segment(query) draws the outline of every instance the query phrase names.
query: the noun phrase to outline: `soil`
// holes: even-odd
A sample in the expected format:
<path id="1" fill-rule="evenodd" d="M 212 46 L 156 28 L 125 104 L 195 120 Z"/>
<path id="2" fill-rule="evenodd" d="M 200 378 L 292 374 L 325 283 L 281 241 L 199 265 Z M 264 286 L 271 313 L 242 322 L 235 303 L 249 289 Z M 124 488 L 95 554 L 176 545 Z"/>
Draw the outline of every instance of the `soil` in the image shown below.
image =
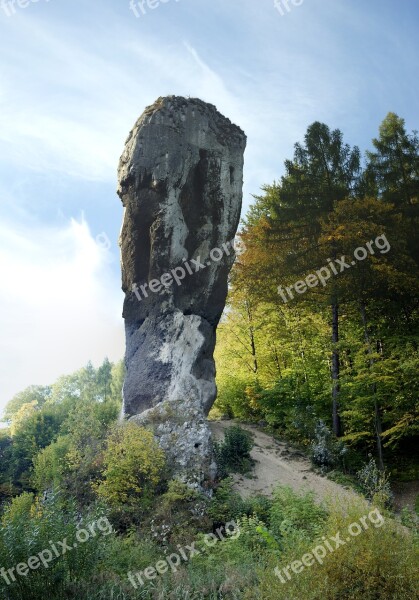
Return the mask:
<path id="1" fill-rule="evenodd" d="M 251 456 L 255 462 L 254 468 L 249 476 L 233 475 L 235 489 L 244 497 L 257 494 L 269 496 L 278 485 L 289 486 L 296 491 L 313 491 L 318 501 L 347 500 L 361 497 L 354 491 L 346 488 L 314 472 L 311 463 L 302 453 L 285 442 L 279 441 L 268 434 L 261 431 L 256 426 L 239 423 L 241 427 L 252 432 L 254 436 L 254 446 L 251 452 Z M 232 421 L 209 421 L 210 427 L 215 439 L 220 442 L 223 438 L 225 430 L 236 423 Z"/>
<path id="2" fill-rule="evenodd" d="M 289 486 L 296 491 L 312 491 L 319 502 L 323 501 L 327 503 L 332 502 L 344 505 L 350 500 L 356 499 L 366 501 L 353 490 L 330 480 L 313 470 L 313 466 L 303 453 L 286 442 L 278 440 L 254 426 L 230 420 L 209 421 L 212 433 L 217 441 L 223 440 L 225 430 L 233 425 L 238 424 L 243 428 L 252 432 L 254 436 L 254 446 L 251 455 L 255 463 L 254 468 L 248 476 L 233 474 L 234 488 L 243 497 L 259 494 L 270 496 L 275 488 L 280 485 Z M 407 506 L 413 510 L 416 498 L 419 493 L 419 481 L 406 484 L 400 484 L 394 487 L 395 503 L 396 511 L 400 511 L 403 507 Z"/>

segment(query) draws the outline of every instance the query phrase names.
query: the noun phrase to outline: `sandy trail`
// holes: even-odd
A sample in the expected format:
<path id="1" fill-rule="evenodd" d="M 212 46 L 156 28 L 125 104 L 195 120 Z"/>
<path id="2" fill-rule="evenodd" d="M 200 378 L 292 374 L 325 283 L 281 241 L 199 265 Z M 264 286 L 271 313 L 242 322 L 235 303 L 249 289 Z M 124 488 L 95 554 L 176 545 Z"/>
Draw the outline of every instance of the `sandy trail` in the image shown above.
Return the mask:
<path id="1" fill-rule="evenodd" d="M 252 458 L 256 461 L 250 478 L 239 475 L 234 475 L 234 488 L 244 497 L 256 494 L 271 495 L 277 485 L 286 485 L 297 491 L 313 491 L 319 501 L 337 502 L 341 504 L 346 504 L 348 500 L 361 499 L 358 494 L 313 472 L 310 461 L 305 458 L 303 454 L 286 443 L 275 440 L 272 436 L 261 431 L 251 425 L 246 425 L 239 423 L 242 428 L 251 431 L 254 435 L 254 441 L 255 445 L 251 453 Z M 214 437 L 218 441 L 222 440 L 226 429 L 237 423 L 233 421 L 209 421 L 210 427 Z"/>

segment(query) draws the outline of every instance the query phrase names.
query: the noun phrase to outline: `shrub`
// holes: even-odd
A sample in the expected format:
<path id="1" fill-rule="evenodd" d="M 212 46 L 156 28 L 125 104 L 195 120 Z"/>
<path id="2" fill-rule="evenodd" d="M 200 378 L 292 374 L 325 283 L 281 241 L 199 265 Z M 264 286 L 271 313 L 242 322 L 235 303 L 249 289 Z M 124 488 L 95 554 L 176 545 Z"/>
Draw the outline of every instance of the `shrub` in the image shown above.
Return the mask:
<path id="1" fill-rule="evenodd" d="M 275 490 L 273 500 L 272 507 L 270 511 L 270 529 L 282 547 L 287 547 L 301 539 L 306 540 L 312 540 L 321 530 L 327 518 L 327 511 L 321 506 L 315 504 L 313 492 L 299 495 L 289 487 L 280 487 Z"/>
<path id="2" fill-rule="evenodd" d="M 209 548 L 204 541 L 204 536 L 198 537 L 197 545 L 201 553 L 192 557 L 179 579 L 182 583 L 182 587 L 177 594 L 173 591 L 171 595 L 163 596 L 179 600 L 183 599 L 204 600 L 214 600 L 223 599 L 238 600 L 246 597 L 246 590 L 257 584 L 257 568 L 263 560 L 263 555 L 261 551 L 266 545 L 262 537 L 255 531 L 259 524 L 256 518 L 246 518 L 236 521 L 237 527 L 231 537 L 227 533 L 223 533 L 223 537 Z"/>
<path id="3" fill-rule="evenodd" d="M 270 520 L 270 515 L 272 507 L 272 500 L 266 496 L 260 495 L 250 496 L 244 500 L 244 513 L 248 516 L 255 516 L 269 526 Z"/>
<path id="4" fill-rule="evenodd" d="M 174 479 L 169 482 L 167 490 L 162 496 L 162 506 L 166 513 L 171 515 L 173 511 L 175 512 L 192 502 L 197 500 L 199 495 L 197 491 L 189 487 L 183 482 L 177 479 Z"/>
<path id="5" fill-rule="evenodd" d="M 74 505 L 64 507 L 59 494 L 49 494 L 44 500 L 34 499 L 33 495 L 25 493 L 15 499 L 6 507 L 1 521 L 0 534 L 0 564 L 6 571 L 18 565 L 27 565 L 30 557 L 39 557 L 39 553 L 43 553 L 45 564 L 40 561 L 37 570 L 29 570 L 25 576 L 19 576 L 15 568 L 14 575 L 15 581 L 9 576 L 9 585 L 4 577 L 0 579 L 0 597 L 10 600 L 42 600 L 47 595 L 51 600 L 76 597 L 71 594 L 77 589 L 83 589 L 85 584 L 99 568 L 100 561 L 106 547 L 104 540 L 112 533 L 112 529 L 102 510 L 94 508 L 88 513 L 81 515 Z M 83 543 L 76 537 L 79 529 L 84 529 L 90 534 L 88 539 L 83 535 Z M 61 549 L 60 542 L 66 541 L 66 549 Z M 99 526 L 92 530 L 88 527 L 95 523 Z M 53 545 L 57 548 L 58 556 L 53 549 Z M 76 550 L 75 539 L 79 542 Z M 101 526 L 106 524 L 106 530 Z"/>
<path id="6" fill-rule="evenodd" d="M 163 451 L 158 445 L 150 431 L 140 427 L 132 422 L 114 427 L 107 441 L 107 446 L 103 456 L 103 480 L 95 486 L 98 495 L 102 498 L 112 507 L 117 508 L 124 504 L 129 507 L 145 504 L 149 501 L 162 479 L 165 465 L 165 456 Z"/>
<path id="7" fill-rule="evenodd" d="M 245 430 L 238 426 L 232 426 L 225 431 L 225 437 L 223 443 L 219 444 L 215 443 L 215 456 L 219 471 L 221 477 L 225 477 L 228 473 L 233 472 L 245 473 L 249 471 L 252 465 L 252 460 L 250 454 L 253 444 L 253 437 L 252 433 Z"/>
<path id="8" fill-rule="evenodd" d="M 142 532 L 149 532 L 153 540 L 165 546 L 169 544 L 179 544 L 183 546 L 190 543 L 200 529 L 210 530 L 212 524 L 206 512 L 209 501 L 208 497 L 179 480 L 175 479 L 169 482 L 167 491 L 153 504 L 153 509 L 142 524 Z"/>
<path id="9" fill-rule="evenodd" d="M 357 477 L 364 492 L 367 498 L 380 506 L 389 508 L 392 506 L 394 497 L 391 488 L 388 476 L 385 472 L 379 470 L 374 459 L 370 455 L 370 461 L 357 473 Z"/>
<path id="10" fill-rule="evenodd" d="M 416 512 L 406 506 L 401 509 L 400 515 L 400 520 L 402 524 L 412 530 L 412 532 L 416 537 L 419 542 L 419 518 Z"/>
<path id="11" fill-rule="evenodd" d="M 59 436 L 57 440 L 39 452 L 35 457 L 33 461 L 34 469 L 31 480 L 32 484 L 39 493 L 51 487 L 60 487 L 63 483 L 65 473 L 68 472 L 68 462 L 66 459 L 70 445 L 70 441 L 68 436 Z"/>
<path id="12" fill-rule="evenodd" d="M 233 481 L 231 478 L 227 478 L 221 481 L 215 492 L 208 509 L 208 515 L 217 523 L 224 523 L 238 518 L 246 513 L 246 505 L 238 493 L 233 490 Z"/>
<path id="13" fill-rule="evenodd" d="M 346 533 L 350 525 L 361 520 L 371 510 L 361 500 L 343 510 L 341 506 L 332 507 L 326 522 L 314 541 L 303 540 L 285 550 L 283 554 L 267 563 L 263 571 L 257 597 L 263 600 L 284 600 L 293 599 L 316 600 L 321 598 L 325 600 L 359 600 L 405 600 L 409 598 L 416 598 L 419 587 L 417 564 L 418 557 L 414 545 L 413 538 L 394 521 L 387 517 L 383 524 L 371 524 L 358 535 L 347 540 Z M 319 544 L 324 544 L 325 539 L 331 540 L 339 531 L 344 542 L 337 550 L 331 541 L 333 551 L 327 553 L 321 563 L 316 561 L 312 566 L 304 566 L 297 575 L 289 568 L 290 579 L 285 578 L 285 583 L 273 572 L 276 567 L 280 571 L 296 561 L 300 561 L 305 554 L 310 552 Z"/>
<path id="14" fill-rule="evenodd" d="M 313 463 L 325 470 L 332 468 L 337 465 L 342 463 L 342 461 L 347 452 L 347 448 L 343 443 L 336 439 L 324 422 L 320 420 L 317 424 L 315 430 L 315 436 L 311 446 L 311 458 Z"/>

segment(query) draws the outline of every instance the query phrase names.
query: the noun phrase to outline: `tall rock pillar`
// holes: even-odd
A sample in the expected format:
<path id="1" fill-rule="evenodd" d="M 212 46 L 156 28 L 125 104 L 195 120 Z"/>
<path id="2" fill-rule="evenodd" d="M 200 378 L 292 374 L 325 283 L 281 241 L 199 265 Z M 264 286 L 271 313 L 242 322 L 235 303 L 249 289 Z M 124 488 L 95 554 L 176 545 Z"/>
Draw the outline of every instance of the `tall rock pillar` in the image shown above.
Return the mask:
<path id="1" fill-rule="evenodd" d="M 200 100 L 171 96 L 159 99 L 142 114 L 130 134 L 120 161 L 118 193 L 124 206 L 124 219 L 120 238 L 126 338 L 126 372 L 123 407 L 124 415 L 152 428 L 161 445 L 166 451 L 176 475 L 189 483 L 200 484 L 214 475 L 210 432 L 205 419 L 216 397 L 215 370 L 213 355 L 217 326 L 225 305 L 228 275 L 235 258 L 233 242 L 239 222 L 242 199 L 243 158 L 246 142 L 244 133 L 218 112 L 215 107 Z"/>

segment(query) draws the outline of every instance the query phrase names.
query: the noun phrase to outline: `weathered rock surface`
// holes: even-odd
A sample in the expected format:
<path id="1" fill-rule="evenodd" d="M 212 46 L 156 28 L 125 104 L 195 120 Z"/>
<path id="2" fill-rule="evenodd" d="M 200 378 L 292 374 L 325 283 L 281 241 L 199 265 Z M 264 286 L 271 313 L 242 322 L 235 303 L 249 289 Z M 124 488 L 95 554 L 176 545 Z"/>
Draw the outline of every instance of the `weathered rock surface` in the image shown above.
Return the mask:
<path id="1" fill-rule="evenodd" d="M 214 351 L 216 328 L 224 308 L 227 292 L 227 278 L 235 257 L 233 242 L 239 222 L 242 198 L 243 158 L 246 141 L 244 133 L 218 112 L 215 107 L 198 100 L 171 96 L 159 99 L 143 113 L 130 134 L 120 162 L 118 193 L 125 209 L 121 238 L 122 280 L 125 297 L 123 313 L 126 331 L 126 378 L 124 386 L 124 414 L 140 423 L 153 426 L 155 434 L 171 458 L 175 471 L 187 481 L 200 483 L 211 476 L 213 469 L 210 433 L 206 423 L 206 417 L 216 397 Z"/>

